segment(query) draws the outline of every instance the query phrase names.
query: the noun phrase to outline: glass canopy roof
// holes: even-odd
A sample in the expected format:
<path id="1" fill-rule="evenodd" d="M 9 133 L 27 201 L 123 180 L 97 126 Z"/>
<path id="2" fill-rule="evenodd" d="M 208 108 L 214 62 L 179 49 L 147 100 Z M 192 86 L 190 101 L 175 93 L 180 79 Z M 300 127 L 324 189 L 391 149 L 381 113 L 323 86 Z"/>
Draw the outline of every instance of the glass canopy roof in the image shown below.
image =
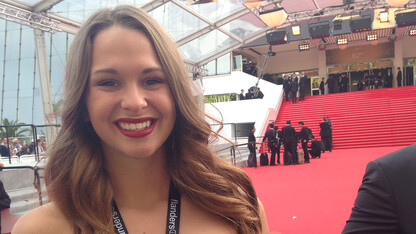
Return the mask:
<path id="1" fill-rule="evenodd" d="M 261 20 L 242 4 L 235 0 L 224 0 L 201 4 L 189 4 L 189 0 L 88 0 L 14 0 L 19 4 L 27 5 L 27 9 L 34 9 L 39 5 L 49 4 L 49 6 L 44 6 L 48 13 L 52 13 L 60 16 L 72 22 L 81 24 L 94 12 L 98 9 L 109 7 L 113 7 L 123 4 L 135 5 L 144 9 L 164 27 L 177 42 L 185 60 L 200 65 L 206 64 L 211 60 L 225 53 L 233 51 L 231 49 L 242 45 L 252 38 L 263 32 L 268 28 Z M 10 4 L 10 0 L 0 2 L 5 2 Z"/>
<path id="2" fill-rule="evenodd" d="M 29 11 L 46 12 L 45 16 L 49 16 L 61 22 L 65 21 L 70 22 L 74 25 L 81 25 L 92 13 L 98 9 L 125 4 L 134 5 L 142 8 L 148 12 L 167 30 L 177 43 L 185 59 L 197 65 L 203 65 L 214 59 L 265 36 L 265 32 L 271 29 L 259 19 L 256 9 L 250 9 L 241 4 L 244 0 L 217 0 L 213 2 L 207 2 L 210 0 L 0 0 L 0 3 L 5 3 Z M 269 0 L 265 9 L 270 8 L 272 3 L 282 6 L 289 15 L 288 19 L 282 27 L 319 17 L 324 17 L 332 12 L 334 16 L 339 6 L 349 6 L 342 0 Z M 363 9 L 380 8 L 389 7 L 385 0 L 353 0 L 352 2 Z M 409 3 L 413 9 L 416 0 L 409 0 Z M 209 3 L 196 4 L 200 1 Z"/>

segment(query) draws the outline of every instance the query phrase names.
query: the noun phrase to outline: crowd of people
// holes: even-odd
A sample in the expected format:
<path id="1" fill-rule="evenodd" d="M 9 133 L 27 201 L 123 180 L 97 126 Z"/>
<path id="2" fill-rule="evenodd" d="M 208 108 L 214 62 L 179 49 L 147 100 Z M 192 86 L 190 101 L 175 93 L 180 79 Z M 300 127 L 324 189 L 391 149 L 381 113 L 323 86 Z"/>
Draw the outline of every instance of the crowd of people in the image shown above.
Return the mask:
<path id="1" fill-rule="evenodd" d="M 377 70 L 379 71 L 372 70 L 369 72 L 364 72 L 363 77 L 357 80 L 357 91 L 366 90 L 370 90 L 386 88 L 393 88 L 393 83 L 394 77 L 391 69 L 389 68 L 386 70 Z M 325 85 L 328 85 L 328 94 L 337 93 L 348 92 L 349 88 L 349 79 L 346 73 L 330 75 L 326 82 L 323 76 L 319 87 L 321 94 L 325 94 Z M 399 66 L 398 71 L 396 76 L 398 88 L 402 86 L 402 73 Z"/>
<path id="2" fill-rule="evenodd" d="M 46 151 L 46 142 L 41 139 L 36 139 L 36 145 L 34 141 L 33 141 L 29 144 L 20 144 L 20 140 L 16 138 L 12 139 L 8 139 L 7 137 L 3 137 L 1 140 L 0 149 L 0 153 L 2 157 L 15 156 L 30 155 L 28 154 L 42 153 Z"/>
<path id="3" fill-rule="evenodd" d="M 283 157 L 284 165 L 288 165 L 301 164 L 299 162 L 310 163 L 310 158 L 320 158 L 322 153 L 326 151 L 332 152 L 332 124 L 329 117 L 324 117 L 323 120 L 320 124 L 320 133 L 319 133 L 321 140 L 315 139 L 311 129 L 305 126 L 304 121 L 299 121 L 298 125 L 301 130 L 297 132 L 289 119 L 286 124 L 280 131 L 278 126 L 273 123 L 269 124 L 269 129 L 265 134 L 262 141 L 264 144 L 267 140 L 268 151 L 270 154 L 270 166 L 275 166 L 281 164 L 280 155 L 280 150 L 283 146 L 284 150 Z M 254 136 L 256 129 L 253 127 L 249 136 L 248 142 L 248 146 L 250 153 L 249 162 L 249 166 L 257 167 L 257 160 L 255 159 L 256 151 L 256 139 Z M 277 156 L 277 163 L 276 160 L 276 154 Z"/>
<path id="4" fill-rule="evenodd" d="M 244 89 L 241 89 L 241 92 L 239 96 L 239 100 L 254 99 L 263 99 L 264 95 L 262 91 L 261 91 L 259 87 L 252 87 L 250 88 L 249 88 L 247 93 L 244 93 Z"/>
<path id="5" fill-rule="evenodd" d="M 284 92 L 286 101 L 289 101 L 289 95 L 293 103 L 295 103 L 298 101 L 297 98 L 297 93 L 299 89 L 299 101 L 305 100 L 305 97 L 306 87 L 308 83 L 308 79 L 309 79 L 305 74 L 305 72 L 301 72 L 301 75 L 299 79 L 296 75 L 297 74 L 293 72 L 291 76 L 286 75 L 284 76 L 283 87 Z"/>

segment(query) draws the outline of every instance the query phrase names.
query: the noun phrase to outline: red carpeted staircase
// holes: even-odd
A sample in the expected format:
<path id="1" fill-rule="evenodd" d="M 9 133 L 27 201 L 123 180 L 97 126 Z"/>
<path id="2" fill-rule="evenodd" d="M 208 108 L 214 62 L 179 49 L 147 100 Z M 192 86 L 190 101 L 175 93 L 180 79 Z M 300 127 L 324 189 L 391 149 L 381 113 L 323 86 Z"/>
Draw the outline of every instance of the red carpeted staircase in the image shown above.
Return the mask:
<path id="1" fill-rule="evenodd" d="M 304 120 L 305 126 L 311 128 L 316 138 L 320 139 L 319 135 L 320 129 L 319 125 L 323 117 L 330 117 L 333 127 L 333 145 L 334 149 L 345 149 L 370 147 L 403 146 L 410 145 L 416 143 L 416 86 L 407 86 L 409 87 L 393 88 L 334 94 L 306 97 L 306 100 L 294 104 L 290 102 L 283 102 L 276 121 L 280 130 L 285 124 L 287 120 L 292 120 L 292 126 L 298 131 L 300 130 L 297 123 Z M 264 152 L 261 147 L 260 152 Z"/>

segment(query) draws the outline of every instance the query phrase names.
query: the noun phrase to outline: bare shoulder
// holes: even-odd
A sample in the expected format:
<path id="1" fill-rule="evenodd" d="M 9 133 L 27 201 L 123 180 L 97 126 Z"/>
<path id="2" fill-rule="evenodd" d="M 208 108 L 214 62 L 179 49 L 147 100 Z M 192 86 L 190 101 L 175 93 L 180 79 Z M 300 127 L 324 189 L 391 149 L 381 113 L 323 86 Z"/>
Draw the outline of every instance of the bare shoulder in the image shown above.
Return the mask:
<path id="1" fill-rule="evenodd" d="M 220 234 L 237 234 L 236 229 L 228 222 L 222 218 L 214 214 L 202 209 L 196 205 L 191 202 L 186 196 L 182 196 L 180 229 L 180 233 L 190 233 L 209 234 L 213 233 Z"/>
<path id="2" fill-rule="evenodd" d="M 74 233 L 70 224 L 59 210 L 56 205 L 52 202 L 37 208 L 27 213 L 20 218 L 15 225 L 12 232 L 14 234 L 21 234 L 42 233 L 46 234 L 53 233 L 60 233 L 64 234 L 69 233 Z"/>

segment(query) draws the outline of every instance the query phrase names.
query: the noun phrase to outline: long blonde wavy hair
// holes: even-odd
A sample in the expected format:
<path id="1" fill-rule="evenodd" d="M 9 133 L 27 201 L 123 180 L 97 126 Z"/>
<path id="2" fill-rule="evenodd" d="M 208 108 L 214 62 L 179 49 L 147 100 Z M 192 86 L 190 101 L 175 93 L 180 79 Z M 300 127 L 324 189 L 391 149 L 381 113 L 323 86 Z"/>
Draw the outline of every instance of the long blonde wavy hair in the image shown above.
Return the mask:
<path id="1" fill-rule="evenodd" d="M 111 210 L 113 194 L 108 175 L 104 166 L 104 159 L 100 141 L 90 123 L 86 121 L 87 117 L 85 94 L 91 66 L 92 50 L 95 36 L 103 30 L 116 25 L 144 32 L 152 43 L 160 61 L 170 86 L 176 107 L 176 119 L 174 129 L 164 145 L 170 155 L 166 158 L 169 175 L 180 191 L 187 196 L 198 206 L 224 218 L 234 225 L 238 233 L 260 233 L 261 229 L 257 198 L 250 179 L 243 171 L 225 162 L 212 153 L 209 147 L 210 140 L 217 138 L 218 134 L 212 131 L 205 119 L 205 115 L 199 107 L 191 88 L 191 81 L 175 43 L 160 25 L 144 11 L 131 6 L 120 6 L 114 9 L 104 9 L 97 12 L 84 23 L 75 37 L 68 57 L 65 74 L 65 100 L 62 112 L 62 126 L 57 138 L 48 151 L 49 157 L 45 172 L 45 179 L 50 197 L 73 226 L 76 233 L 113 233 Z"/>

